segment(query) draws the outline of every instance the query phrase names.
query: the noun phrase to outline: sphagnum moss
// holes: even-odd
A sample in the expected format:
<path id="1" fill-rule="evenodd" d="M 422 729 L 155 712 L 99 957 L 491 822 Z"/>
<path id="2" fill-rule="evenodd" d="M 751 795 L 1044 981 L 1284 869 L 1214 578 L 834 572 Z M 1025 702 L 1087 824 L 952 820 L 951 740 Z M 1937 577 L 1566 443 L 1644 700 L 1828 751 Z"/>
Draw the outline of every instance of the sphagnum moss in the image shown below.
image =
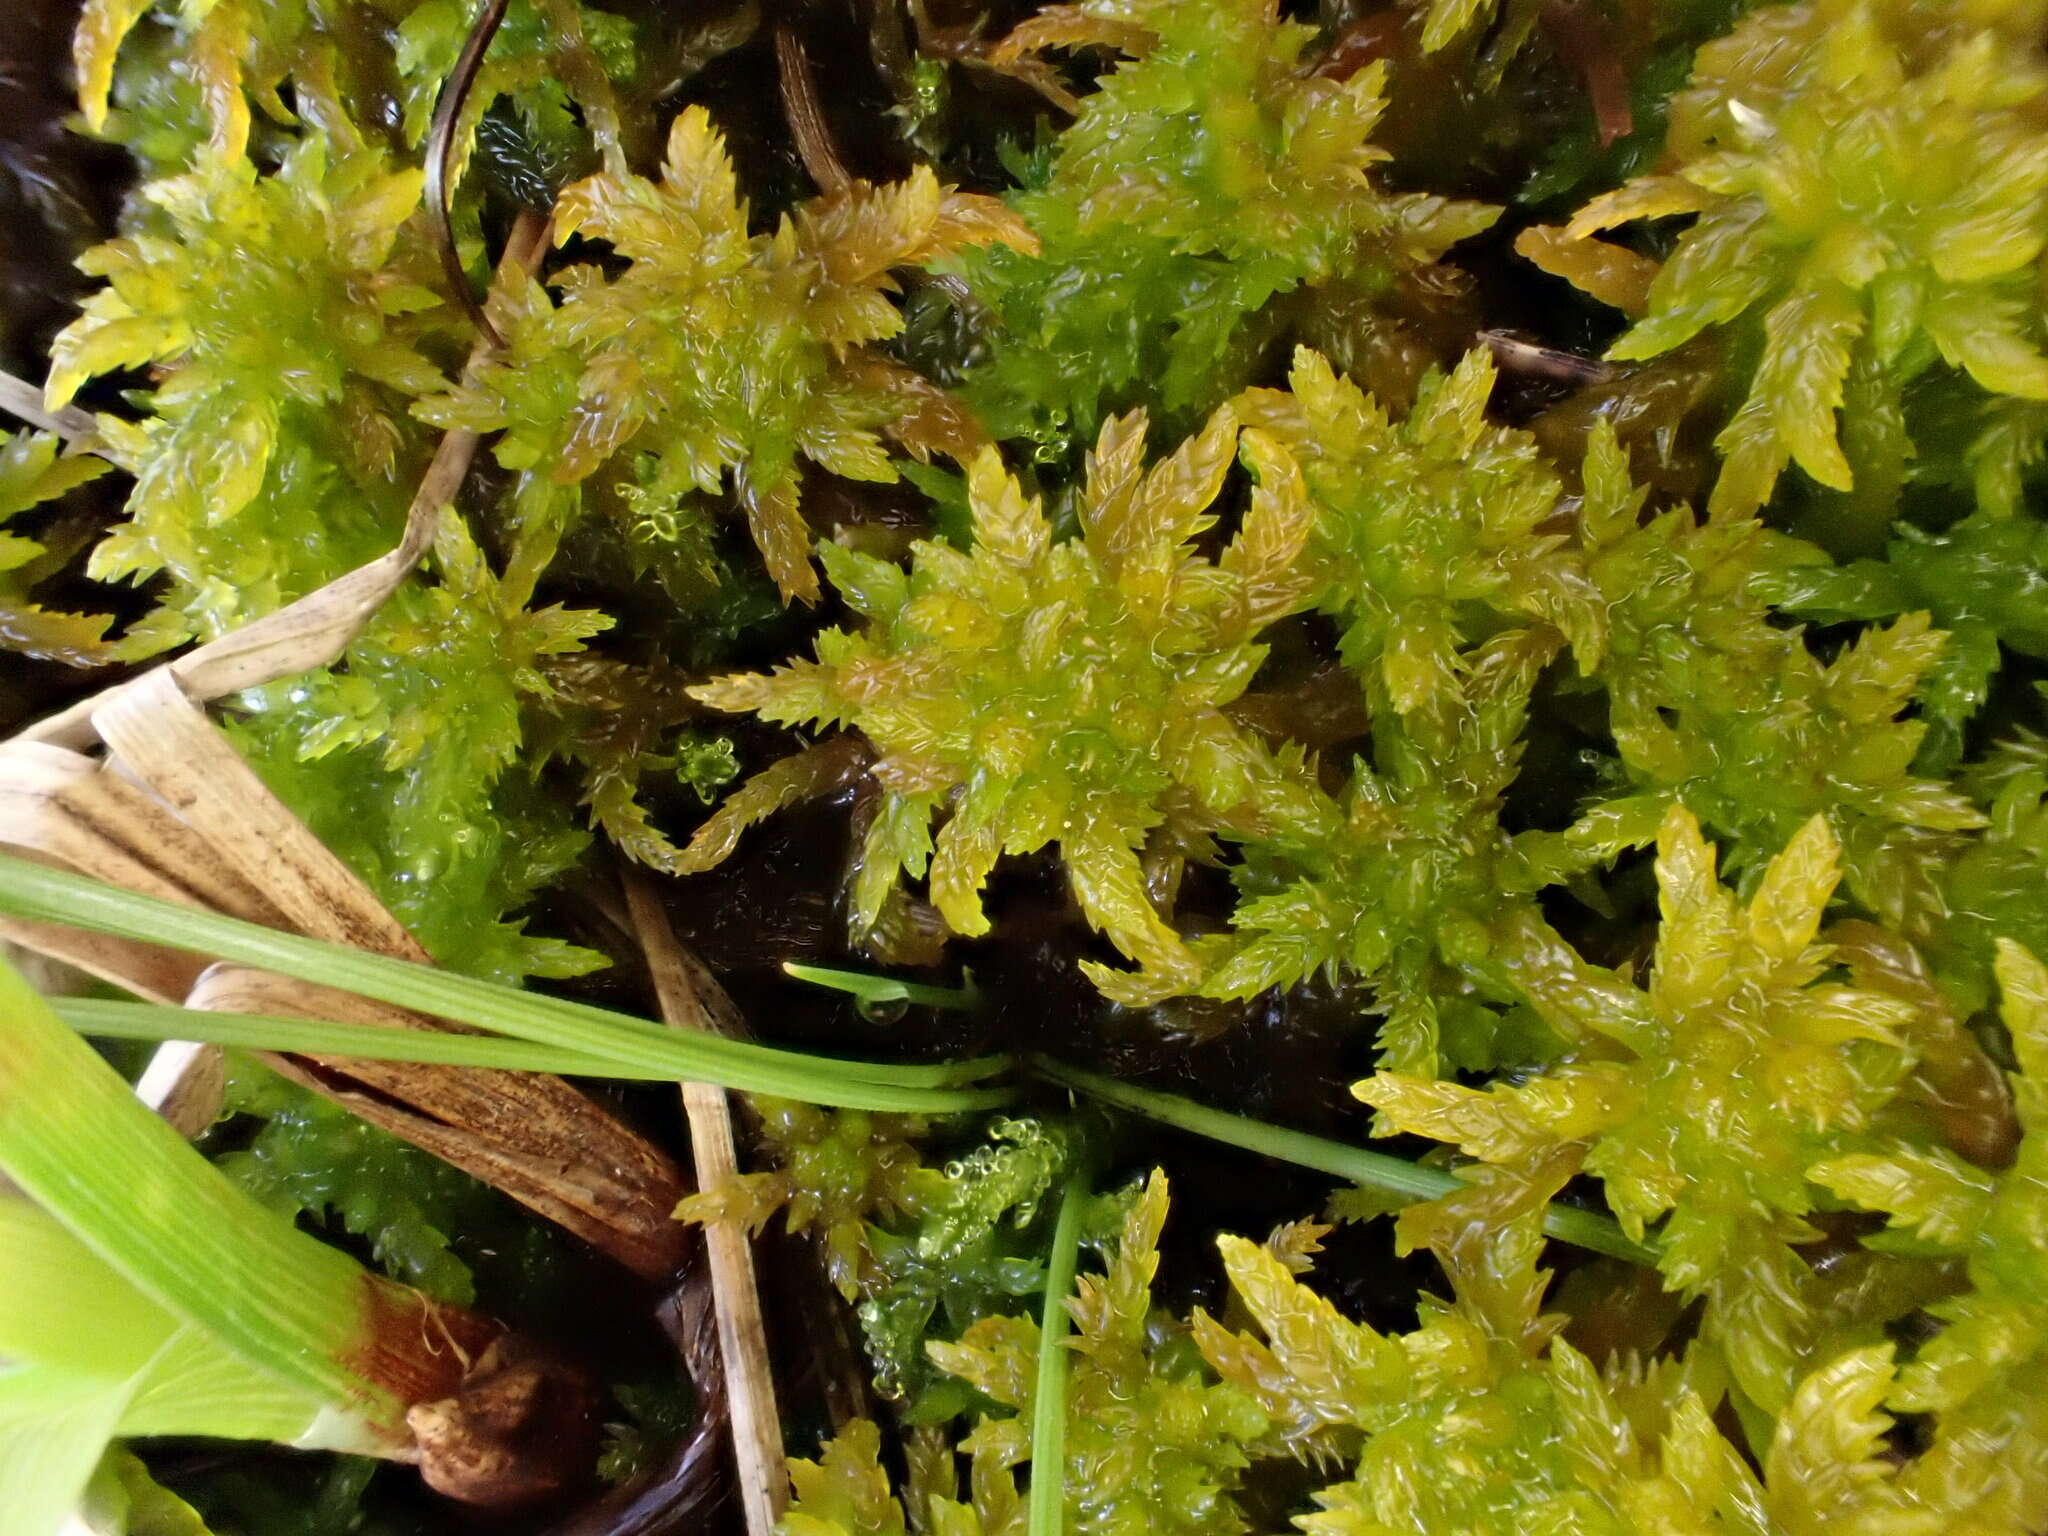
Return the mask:
<path id="1" fill-rule="evenodd" d="M 673 1071 L 768 1091 L 752 1171 L 685 1204 L 684 1219 L 782 1223 L 820 1242 L 883 1410 L 794 1463 L 786 1536 L 1035 1536 L 1295 1528 L 1316 1536 L 1658 1533 L 2036 1536 L 2048 1523 L 2039 1132 L 2048 900 L 2048 536 L 2039 501 L 2047 422 L 2048 73 L 2037 0 L 1814 0 L 1680 11 L 1606 31 L 1524 2 L 1403 4 L 1323 23 L 1258 0 L 1107 0 L 978 14 L 870 6 L 858 48 L 822 13 L 687 19 L 672 8 L 514 0 L 455 123 L 452 252 L 421 205 L 421 141 L 471 18 L 453 0 L 89 2 L 76 44 L 83 126 L 129 152 L 143 179 L 85 266 L 101 283 L 53 348 L 49 390 L 99 411 L 94 457 L 27 435 L 0 449 L 0 643 L 39 666 L 137 662 L 267 613 L 390 546 L 439 427 L 489 440 L 428 559 L 334 667 L 227 700 L 228 729 L 270 782 L 460 977 L 391 968 L 109 897 L 28 865 L 0 867 L 0 903 L 379 990 L 499 1032 L 421 1037 L 414 1055 L 637 1081 Z M 411 1177 L 377 1142 L 245 1091 L 247 1185 L 339 1223 L 399 1278 L 517 1312 L 501 1269 L 471 1266 L 477 1192 Z M 614 1012 L 489 985 L 602 965 L 601 843 L 648 866 L 769 1037 L 837 1047 L 829 1057 L 683 1038 Z M 285 1434 L 331 1377 L 212 1420 L 63 1403 L 43 1365 L 0 1373 L 0 1490 L 62 1460 L 60 1508 L 115 1429 Z M 23 1132 L 20 1230 L 118 1304 L 109 1351 L 164 1322 L 139 1251 L 100 1251 L 53 1135 Z M 93 1483 L 140 1511 L 151 1466 L 222 1532 L 298 1536 L 239 1469 L 201 1476 L 147 1442 Z M 553 213 L 558 251 L 489 304 L 501 349 L 475 356 L 463 290 L 516 209 Z M 1336 1234 L 1290 1177 L 1232 1180 L 1146 1120 L 1342 1182 Z M 310 1051 L 376 1050 L 375 1031 L 232 1016 L 190 1033 Z M 644 1382 L 618 1381 L 615 1474 L 674 1417 Z M 802 155 L 763 91 L 778 51 L 816 65 Z M 67 1017 L 112 1036 L 175 1035 L 178 1012 L 82 1000 Z M 1421 91 L 1472 133 L 1449 145 L 1384 114 Z M 1472 351 L 1477 330 L 1610 361 L 1528 374 L 1529 346 Z M 345 1468 L 326 1475 L 337 1519 L 381 1519 Z M 278 1367 L 283 1336 L 241 1320 L 240 1354 Z M 914 1035 L 926 1060 L 874 1062 Z"/>

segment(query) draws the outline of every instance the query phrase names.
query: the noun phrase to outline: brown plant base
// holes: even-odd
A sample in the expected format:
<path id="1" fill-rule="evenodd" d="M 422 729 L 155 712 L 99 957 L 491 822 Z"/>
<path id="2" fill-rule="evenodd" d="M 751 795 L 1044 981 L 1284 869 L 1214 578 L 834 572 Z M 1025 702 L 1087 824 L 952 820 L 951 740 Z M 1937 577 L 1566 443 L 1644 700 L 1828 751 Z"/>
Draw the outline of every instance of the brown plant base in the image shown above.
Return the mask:
<path id="1" fill-rule="evenodd" d="M 496 1507 L 529 1503 L 560 1492 L 587 1478 L 596 1449 L 599 1431 L 597 1386 L 586 1372 L 517 1336 L 502 1335 L 483 1352 L 452 1396 L 414 1405 L 406 1419 L 419 1444 L 421 1478 L 435 1491 L 463 1502 Z"/>

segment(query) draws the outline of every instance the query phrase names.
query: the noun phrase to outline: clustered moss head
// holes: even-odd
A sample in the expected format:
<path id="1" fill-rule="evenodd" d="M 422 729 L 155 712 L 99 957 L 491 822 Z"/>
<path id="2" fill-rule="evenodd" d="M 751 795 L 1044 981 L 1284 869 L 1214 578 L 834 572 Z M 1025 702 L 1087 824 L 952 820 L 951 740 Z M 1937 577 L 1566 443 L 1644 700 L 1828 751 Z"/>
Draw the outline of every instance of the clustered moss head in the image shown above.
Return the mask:
<path id="1" fill-rule="evenodd" d="M 1248 1528 L 1234 1494 L 1249 1459 L 1245 1446 L 1265 1433 L 1268 1418 L 1250 1396 L 1233 1384 L 1211 1380 L 1184 1344 L 1185 1331 L 1154 1314 L 1153 1286 L 1160 1262 L 1159 1243 L 1168 1213 L 1167 1182 L 1157 1171 L 1141 1186 L 1126 1192 L 1105 1241 L 1106 1270 L 1082 1279 L 1070 1306 L 1075 1325 L 1071 1378 L 1067 1385 L 1066 1479 L 1075 1496 L 1067 1527 L 1090 1536 L 1133 1536 L 1144 1530 L 1183 1536 Z M 933 1360 L 1005 1408 L 1029 1411 L 1035 1400 L 1040 1329 L 1028 1319 L 1001 1316 L 975 1324 L 955 1343 L 930 1345 Z M 1030 1453 L 1022 1419 L 985 1417 L 966 1442 L 977 1458 L 1009 1466 Z"/>
<path id="2" fill-rule="evenodd" d="M 961 264 L 973 291 L 990 309 L 1002 336 L 966 389 L 998 438 L 1028 436 L 1055 457 L 1061 440 L 1086 441 L 1116 401 L 1141 401 L 1176 428 L 1192 424 L 1251 376 L 1261 354 L 1288 333 L 1287 295 L 1330 285 L 1368 300 L 1491 224 L 1496 210 L 1477 204 L 1384 190 L 1374 172 L 1387 155 L 1370 140 L 1385 105 L 1383 64 L 1338 77 L 1315 68 L 1312 27 L 1284 19 L 1268 0 L 1186 5 L 1167 0 L 1092 0 L 1050 8 L 1014 31 L 998 52 L 1014 59 L 1061 47 L 1123 54 L 1010 202 L 1041 239 L 1040 252 L 994 251 Z"/>
<path id="3" fill-rule="evenodd" d="M 935 541 L 917 545 L 910 570 L 827 544 L 821 550 L 834 584 L 867 625 L 820 636 L 816 662 L 797 662 L 770 675 L 729 678 L 694 691 L 703 702 L 785 723 L 858 728 L 873 746 L 885 803 L 871 826 L 856 921 L 872 925 L 896 873 L 929 878 L 933 901 L 958 933 L 987 932 L 980 891 L 997 858 L 1060 844 L 1084 913 L 1128 956 L 1190 980 L 1188 953 L 1150 903 L 1139 853 L 1156 832 L 1184 842 L 1252 812 L 1269 781 L 1287 772 L 1223 712 L 1242 694 L 1264 655 L 1255 638 L 1306 590 L 1294 564 L 1306 531 L 1306 499 L 1294 462 L 1264 434 L 1243 433 L 1243 452 L 1258 476 L 1242 528 L 1215 560 L 1194 551 L 1241 444 L 1236 418 L 1226 409 L 1168 459 L 1147 468 L 1142 413 L 1105 424 L 1077 501 L 1078 537 L 1057 540 L 1043 508 L 987 450 L 969 466 L 974 545 L 967 553 Z"/>
<path id="4" fill-rule="evenodd" d="M 1598 664 L 1605 641 L 1605 605 L 1562 532 L 1562 484 L 1526 434 L 1490 425 L 1485 416 L 1497 373 L 1485 350 L 1470 352 L 1449 375 L 1427 375 L 1411 410 L 1400 420 L 1311 350 L 1297 351 L 1287 390 L 1248 390 L 1239 405 L 1247 418 L 1271 430 L 1299 459 L 1319 510 L 1307 557 L 1317 580 L 1317 605 L 1343 621 L 1342 656 L 1367 682 L 1369 695 L 1402 713 L 1456 699 L 1465 652 L 1479 635 L 1503 623 L 1539 623 L 1569 637 L 1585 670 Z"/>
<path id="5" fill-rule="evenodd" d="M 1384 1071 L 1354 1089 L 1385 1116 L 1385 1127 L 1443 1139 L 1491 1165 L 1516 1170 L 1576 1143 L 1625 1229 L 1637 1234 L 1662 1217 L 1660 1263 L 1672 1287 L 1709 1298 L 1707 1328 L 1745 1392 L 1775 1410 L 1793 1390 L 1806 1315 L 1790 1245 L 1813 1240 L 1811 1169 L 1825 1158 L 1871 1143 L 1911 1067 L 1912 1008 L 1897 995 L 1829 982 L 1830 950 L 1815 940 L 1839 876 L 1838 845 L 1821 820 L 1811 821 L 1769 865 L 1746 906 L 1717 882 L 1714 855 L 1690 813 L 1674 807 L 1659 834 L 1657 869 L 1663 924 L 1647 989 L 1573 958 L 1553 974 L 1524 973 L 1521 985 L 1566 1045 L 1559 1059 L 1528 1081 L 1483 1089 Z"/>
<path id="6" fill-rule="evenodd" d="M 752 235 L 734 167 L 704 108 L 692 106 L 671 125 L 661 182 L 609 171 L 570 186 L 556 209 L 556 237 L 600 239 L 629 264 L 615 277 L 595 262 L 569 266 L 555 278 L 564 302 L 551 307 L 532 286 L 503 312 L 512 329 L 510 353 L 486 363 L 423 413 L 440 425 L 509 433 L 498 451 L 509 468 L 545 467 L 553 487 L 574 487 L 630 452 L 637 457 L 630 497 L 638 520 L 658 525 L 693 498 L 719 496 L 729 471 L 756 544 L 785 599 L 815 600 L 818 590 L 800 506 L 800 461 L 858 481 L 893 481 L 898 474 L 884 432 L 918 456 L 966 450 L 979 435 L 924 382 L 871 348 L 902 329 L 891 272 L 969 246 L 1004 240 L 1029 247 L 1029 232 L 992 199 L 944 190 L 928 167 L 883 188 L 856 182 L 801 207 L 769 234 Z"/>
<path id="7" fill-rule="evenodd" d="M 1609 353 L 1618 360 L 1656 357 L 1708 331 L 1723 337 L 1748 385 L 1718 444 L 1725 458 L 1712 503 L 1715 513 L 1751 512 L 1769 500 L 1782 469 L 1795 461 L 1819 486 L 1848 493 L 1859 473 L 1836 421 L 1845 404 L 1866 440 L 1898 406 L 1905 384 L 1940 364 L 1995 396 L 2048 400 L 2048 365 L 2039 318 L 2039 261 L 2048 237 L 2048 140 L 2039 121 L 2048 68 L 2028 47 L 2024 21 L 1993 8 L 1914 6 L 1895 0 L 1814 0 L 1759 10 L 1698 56 L 1691 86 L 1674 107 L 1669 169 L 1592 200 L 1568 226 L 1574 240 L 1633 221 L 1698 214 L 1648 289 L 1645 312 Z"/>
<path id="8" fill-rule="evenodd" d="M 208 637 L 333 578 L 394 543 L 405 498 L 397 476 L 420 469 L 404 408 L 442 379 L 429 354 L 443 326 L 414 217 L 422 178 L 371 153 L 341 154 L 309 138 L 269 175 L 244 162 L 202 168 L 144 189 L 159 222 L 88 252 L 83 264 L 109 281 L 54 343 L 48 398 L 65 403 L 93 376 L 154 364 L 160 371 L 150 416 L 138 422 L 107 416 L 99 429 L 113 458 L 136 477 L 129 522 L 114 529 L 94 553 L 93 570 L 109 578 L 169 572 L 176 582 L 165 605 Z M 346 519 L 331 504 L 309 517 L 306 502 L 348 496 L 363 503 Z"/>
<path id="9" fill-rule="evenodd" d="M 1240 896 L 1229 930 L 1195 939 L 1202 995 L 1234 999 L 1348 970 L 1373 982 L 1385 1021 L 1379 1039 L 1387 1061 L 1434 1074 L 1438 1064 L 1438 1013 L 1459 974 L 1483 980 L 1509 955 L 1528 939 L 1508 915 L 1529 912 L 1529 894 L 1558 875 L 1500 828 L 1501 797 L 1514 777 L 1530 687 L 1555 648 L 1546 635 L 1509 632 L 1464 657 L 1464 696 L 1382 724 L 1375 732 L 1376 763 L 1358 762 L 1339 797 L 1308 793 L 1294 816 L 1253 829 L 1234 875 Z M 1119 984 L 1115 995 L 1138 1002 L 1170 995 L 1174 977 L 1150 974 Z"/>

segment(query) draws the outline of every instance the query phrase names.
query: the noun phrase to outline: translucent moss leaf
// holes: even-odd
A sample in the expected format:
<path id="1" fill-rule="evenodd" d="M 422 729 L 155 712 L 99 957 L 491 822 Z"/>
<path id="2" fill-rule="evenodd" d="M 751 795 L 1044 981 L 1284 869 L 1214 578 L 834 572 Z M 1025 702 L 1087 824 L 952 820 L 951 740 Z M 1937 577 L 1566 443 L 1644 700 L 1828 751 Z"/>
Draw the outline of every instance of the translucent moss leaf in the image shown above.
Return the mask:
<path id="1" fill-rule="evenodd" d="M 1814 1166 L 1810 1177 L 1840 1197 L 1862 1207 L 1888 1211 L 1895 1226 L 1910 1230 L 1923 1242 L 1959 1254 L 1986 1217 L 1985 1202 L 1996 1181 L 1943 1149 L 1902 1145 L 1882 1153 L 1860 1153 L 1827 1160 Z"/>
<path id="2" fill-rule="evenodd" d="M 1410 1383 L 1414 1363 L 1396 1341 L 1343 1317 L 1329 1302 L 1299 1282 L 1290 1268 L 1266 1248 L 1228 1235 L 1218 1243 L 1233 1288 L 1266 1338 L 1264 1347 L 1236 1343 L 1212 1321 L 1198 1314 L 1196 1338 L 1226 1381 L 1256 1395 L 1271 1416 L 1298 1436 L 1326 1426 L 1351 1424 L 1374 1397 L 1399 1395 Z"/>
<path id="3" fill-rule="evenodd" d="M 1855 345 L 1865 326 L 1865 317 L 1849 291 L 1839 286 L 1805 290 L 1791 295 L 1764 317 L 1765 350 L 1752 385 L 1758 396 L 1769 401 L 1778 434 L 1795 461 L 1820 483 L 1838 490 L 1849 490 L 1854 479 L 1837 441 L 1835 422 Z"/>
<path id="4" fill-rule="evenodd" d="M 1865 1515 L 1873 1486 L 1887 1482 L 1895 1471 L 1886 1456 L 1891 1418 L 1880 1408 L 1892 1385 L 1893 1371 L 1889 1348 L 1880 1346 L 1846 1353 L 1803 1381 L 1782 1418 L 1765 1462 L 1772 1512 L 1790 1536 L 1819 1536 L 1837 1529 L 1844 1518 Z"/>
<path id="5" fill-rule="evenodd" d="M 1436 51 L 1444 47 L 1468 28 L 1480 17 L 1491 13 L 1493 6 L 1490 0 L 1432 0 L 1425 20 L 1422 41 L 1425 51 Z"/>
<path id="6" fill-rule="evenodd" d="M 73 56 L 79 80 L 79 99 L 88 126 L 97 130 L 104 124 L 116 56 L 121 41 L 149 9 L 149 0 L 93 0 L 82 7 L 74 37 Z"/>
<path id="7" fill-rule="evenodd" d="M 1656 263 L 1620 245 L 1587 237 L 1575 238 L 1561 228 L 1533 225 L 1516 236 L 1515 252 L 1552 275 L 1560 277 L 1598 301 L 1631 315 L 1639 314 L 1648 303 L 1650 285 L 1656 273 Z"/>

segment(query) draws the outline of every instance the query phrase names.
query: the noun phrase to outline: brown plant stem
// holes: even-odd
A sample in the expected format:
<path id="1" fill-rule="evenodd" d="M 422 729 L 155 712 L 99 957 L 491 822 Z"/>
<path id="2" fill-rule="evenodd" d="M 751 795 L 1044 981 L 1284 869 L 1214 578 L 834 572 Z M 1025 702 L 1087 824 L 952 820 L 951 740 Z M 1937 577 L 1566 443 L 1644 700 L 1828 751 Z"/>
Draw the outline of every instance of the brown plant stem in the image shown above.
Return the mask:
<path id="1" fill-rule="evenodd" d="M 40 430 L 56 433 L 70 445 L 90 451 L 97 441 L 97 428 L 90 413 L 70 405 L 54 410 L 46 408 L 41 388 L 11 374 L 0 371 L 0 413 L 11 415 Z"/>
<path id="2" fill-rule="evenodd" d="M 750 1536 L 771 1536 L 786 1503 L 785 1454 L 752 1251 L 745 1229 L 734 1221 L 711 1221 L 704 1228 L 741 1497 Z M 674 1026 L 737 1037 L 745 1033 L 737 1010 L 708 970 L 676 939 L 658 895 L 644 877 L 628 872 L 624 885 L 632 925 L 647 959 L 663 1019 Z M 725 1091 L 709 1084 L 683 1083 L 680 1088 L 689 1124 L 698 1189 L 711 1189 L 735 1177 L 738 1171 L 732 1116 Z"/>
<path id="3" fill-rule="evenodd" d="M 456 151 L 456 129 L 487 52 L 504 18 L 508 0 L 487 0 L 471 26 L 452 71 L 439 92 L 427 139 L 425 157 L 425 197 L 444 274 L 455 297 L 488 345 L 502 345 L 502 340 L 473 290 L 458 251 L 452 221 L 451 205 Z"/>
<path id="4" fill-rule="evenodd" d="M 844 189 L 852 179 L 838 151 L 820 99 L 808 55 L 796 33 L 785 25 L 775 28 L 774 40 L 779 86 L 785 114 L 804 167 L 820 191 L 830 194 Z"/>

